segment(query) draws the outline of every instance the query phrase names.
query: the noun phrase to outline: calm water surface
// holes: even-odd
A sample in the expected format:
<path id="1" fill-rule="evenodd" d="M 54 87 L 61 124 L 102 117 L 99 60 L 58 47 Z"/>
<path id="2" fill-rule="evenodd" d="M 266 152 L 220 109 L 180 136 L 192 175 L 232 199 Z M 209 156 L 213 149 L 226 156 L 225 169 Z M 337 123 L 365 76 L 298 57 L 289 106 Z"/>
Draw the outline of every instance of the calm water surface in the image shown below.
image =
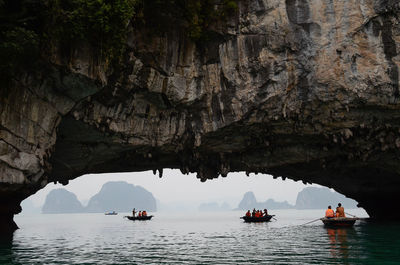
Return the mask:
<path id="1" fill-rule="evenodd" d="M 243 223 L 239 218 L 241 212 L 177 214 L 155 213 L 155 219 L 146 222 L 130 221 L 123 218 L 124 213 L 116 216 L 106 216 L 102 214 L 68 214 L 40 215 L 20 215 L 15 218 L 20 228 L 16 231 L 12 243 L 0 245 L 0 264 L 400 264 L 400 224 L 359 222 L 351 229 L 328 229 L 323 227 L 320 221 L 305 225 L 300 225 L 322 216 L 323 211 L 311 211 L 280 210 L 275 212 L 277 221 L 267 223 L 251 224 Z M 348 210 L 359 216 L 366 215 L 360 210 Z"/>

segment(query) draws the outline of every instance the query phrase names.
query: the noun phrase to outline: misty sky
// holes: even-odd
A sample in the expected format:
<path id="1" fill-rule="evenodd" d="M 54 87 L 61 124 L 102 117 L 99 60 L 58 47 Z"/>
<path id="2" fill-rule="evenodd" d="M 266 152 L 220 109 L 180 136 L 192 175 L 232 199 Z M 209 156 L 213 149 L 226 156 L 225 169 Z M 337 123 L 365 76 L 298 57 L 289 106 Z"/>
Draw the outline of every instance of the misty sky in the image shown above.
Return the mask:
<path id="1" fill-rule="evenodd" d="M 83 176 L 71 181 L 67 186 L 50 184 L 30 198 L 36 206 L 42 206 L 49 191 L 56 188 L 64 188 L 76 194 L 79 200 L 84 203 L 100 190 L 102 185 L 109 181 L 125 181 L 132 184 L 141 186 L 153 193 L 154 196 L 163 203 L 184 202 L 216 202 L 220 203 L 227 202 L 233 207 L 236 207 L 246 191 L 253 191 L 258 201 L 264 201 L 270 198 L 280 201 L 287 200 L 290 204 L 295 204 L 296 199 L 298 192 L 309 185 L 305 185 L 301 182 L 296 182 L 286 179 L 284 182 L 281 178 L 273 179 L 271 175 L 260 174 L 256 175 L 252 174 L 248 177 L 243 173 L 230 173 L 227 178 L 220 177 L 217 179 L 209 180 L 204 183 L 197 179 L 195 174 L 184 175 L 178 170 L 164 170 L 164 174 L 161 179 L 150 171 L 143 172 L 125 173 L 93 174 Z"/>

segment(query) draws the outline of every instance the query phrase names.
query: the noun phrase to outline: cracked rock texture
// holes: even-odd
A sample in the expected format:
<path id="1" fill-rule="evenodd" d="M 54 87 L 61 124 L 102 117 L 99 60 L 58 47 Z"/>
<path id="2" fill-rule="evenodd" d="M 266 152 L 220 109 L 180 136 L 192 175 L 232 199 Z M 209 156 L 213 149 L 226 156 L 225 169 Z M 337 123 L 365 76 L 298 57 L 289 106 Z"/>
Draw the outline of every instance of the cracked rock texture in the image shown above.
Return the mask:
<path id="1" fill-rule="evenodd" d="M 135 28 L 129 38 L 121 71 L 109 71 L 87 46 L 80 46 L 68 57 L 54 50 L 49 63 L 20 75 L 9 89 L 0 89 L 0 219 L 12 226 L 12 216 L 20 211 L 19 202 L 51 182 L 65 183 L 85 173 L 155 170 L 162 176 L 162 168 L 178 168 L 184 173 L 196 172 L 201 181 L 236 171 L 265 173 L 330 187 L 358 201 L 371 216 L 379 218 L 399 218 L 400 212 L 385 209 L 386 202 L 394 199 L 400 189 L 400 107 L 399 100 L 400 4 L 393 0 L 250 0 L 241 2 L 237 14 L 226 22 L 214 27 L 215 37 L 205 43 L 197 44 L 190 41 L 180 29 L 173 28 L 159 36 L 147 34 L 147 28 Z"/>

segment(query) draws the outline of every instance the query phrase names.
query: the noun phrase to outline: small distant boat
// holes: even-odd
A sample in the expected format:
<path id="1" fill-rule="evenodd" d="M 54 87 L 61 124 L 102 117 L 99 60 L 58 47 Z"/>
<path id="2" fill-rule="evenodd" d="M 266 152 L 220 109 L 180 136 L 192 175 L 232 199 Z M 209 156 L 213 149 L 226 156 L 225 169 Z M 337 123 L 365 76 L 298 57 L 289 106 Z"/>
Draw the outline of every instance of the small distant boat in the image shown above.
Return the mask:
<path id="1" fill-rule="evenodd" d="M 151 215 L 149 216 L 139 216 L 141 217 L 137 216 L 133 217 L 134 216 L 124 216 L 130 220 L 134 221 L 137 220 L 142 221 L 146 220 L 150 220 L 153 216 Z"/>
<path id="2" fill-rule="evenodd" d="M 114 211 L 110 212 L 106 212 L 105 215 L 117 215 L 118 213 Z"/>
<path id="3" fill-rule="evenodd" d="M 268 222 L 272 219 L 271 218 L 275 216 L 276 215 L 266 215 L 268 216 L 258 217 L 252 217 L 247 216 L 239 217 L 242 219 L 246 222 Z"/>
<path id="4" fill-rule="evenodd" d="M 351 218 L 343 217 L 327 218 L 325 217 L 320 219 L 324 224 L 325 226 L 332 227 L 350 227 L 354 225 L 357 220 L 359 220 L 359 218 Z"/>

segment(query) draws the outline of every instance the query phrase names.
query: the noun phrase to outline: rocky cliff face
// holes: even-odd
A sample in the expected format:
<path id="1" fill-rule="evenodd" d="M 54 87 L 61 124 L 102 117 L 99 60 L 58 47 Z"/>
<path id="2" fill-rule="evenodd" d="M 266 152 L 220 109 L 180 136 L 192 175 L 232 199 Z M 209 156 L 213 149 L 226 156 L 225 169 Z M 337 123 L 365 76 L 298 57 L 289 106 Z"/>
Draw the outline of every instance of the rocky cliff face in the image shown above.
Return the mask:
<path id="1" fill-rule="evenodd" d="M 399 214 L 383 209 L 381 202 L 393 199 L 400 186 L 399 167 L 400 129 L 399 94 L 400 4 L 393 0 L 336 0 L 332 1 L 302 0 L 252 0 L 241 2 L 237 15 L 222 25 L 215 26 L 215 37 L 205 43 L 196 44 L 188 40 L 180 30 L 172 28 L 160 36 L 149 35 L 145 28 L 135 28 L 129 39 L 123 67 L 118 71 L 111 72 L 105 68 L 106 63 L 92 55 L 91 48 L 83 45 L 67 56 L 52 50 L 51 63 L 17 76 L 10 89 L 0 89 L 0 175 L 1 221 L 11 225 L 13 214 L 20 210 L 19 202 L 51 181 L 66 182 L 85 173 L 124 171 L 159 170 L 161 176 L 163 167 L 178 168 L 184 173 L 196 172 L 202 181 L 235 171 L 260 172 L 329 186 L 356 200 L 374 217 L 393 217 Z"/>

